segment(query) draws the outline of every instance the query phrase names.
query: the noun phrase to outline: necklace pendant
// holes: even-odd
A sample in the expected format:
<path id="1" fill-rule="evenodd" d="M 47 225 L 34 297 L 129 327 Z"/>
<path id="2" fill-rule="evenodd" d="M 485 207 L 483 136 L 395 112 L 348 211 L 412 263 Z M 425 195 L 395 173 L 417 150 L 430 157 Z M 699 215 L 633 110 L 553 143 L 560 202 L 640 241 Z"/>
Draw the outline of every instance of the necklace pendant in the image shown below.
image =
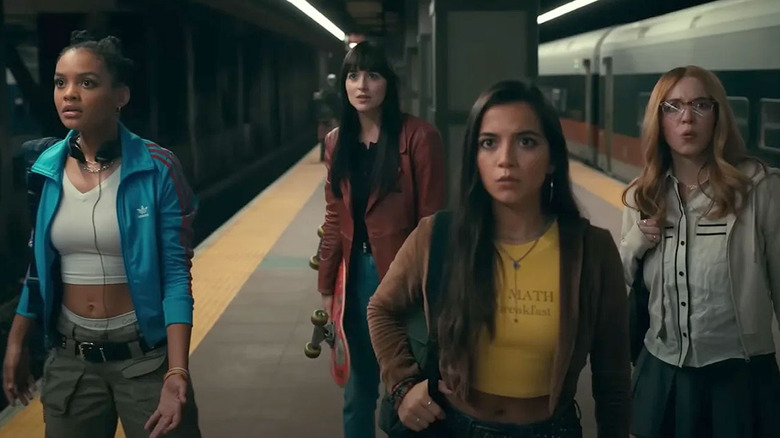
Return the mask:
<path id="1" fill-rule="evenodd" d="M 520 265 L 519 261 L 513 261 L 513 265 L 515 270 L 519 269 Z"/>

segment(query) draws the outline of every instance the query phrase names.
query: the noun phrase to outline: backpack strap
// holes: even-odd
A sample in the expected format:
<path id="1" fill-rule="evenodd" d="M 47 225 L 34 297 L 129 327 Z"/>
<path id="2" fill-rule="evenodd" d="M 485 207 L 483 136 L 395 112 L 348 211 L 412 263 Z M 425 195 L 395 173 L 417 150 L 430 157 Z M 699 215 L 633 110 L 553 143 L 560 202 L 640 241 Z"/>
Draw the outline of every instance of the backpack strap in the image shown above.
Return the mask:
<path id="1" fill-rule="evenodd" d="M 438 395 L 438 383 L 440 379 L 438 337 L 438 326 L 437 321 L 440 308 L 440 293 L 444 274 L 445 256 L 447 252 L 451 221 L 451 212 L 443 210 L 436 213 L 434 217 L 434 224 L 429 251 L 429 256 L 426 287 L 426 294 L 429 307 L 429 321 L 427 355 L 424 375 L 428 381 L 428 393 L 432 398 Z"/>

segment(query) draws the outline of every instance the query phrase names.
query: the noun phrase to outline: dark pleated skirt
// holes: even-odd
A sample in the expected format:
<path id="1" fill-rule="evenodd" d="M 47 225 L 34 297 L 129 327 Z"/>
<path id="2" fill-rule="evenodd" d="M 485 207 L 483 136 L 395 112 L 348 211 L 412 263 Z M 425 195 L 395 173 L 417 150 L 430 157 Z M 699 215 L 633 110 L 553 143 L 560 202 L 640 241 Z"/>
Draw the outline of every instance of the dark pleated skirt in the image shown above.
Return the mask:
<path id="1" fill-rule="evenodd" d="M 677 367 L 662 361 L 643 349 L 637 361 L 632 380 L 633 405 L 631 433 L 639 437 L 714 438 L 776 438 L 780 437 L 780 373 L 774 354 L 755 356 L 748 362 L 742 359 L 731 359 L 699 368 Z"/>

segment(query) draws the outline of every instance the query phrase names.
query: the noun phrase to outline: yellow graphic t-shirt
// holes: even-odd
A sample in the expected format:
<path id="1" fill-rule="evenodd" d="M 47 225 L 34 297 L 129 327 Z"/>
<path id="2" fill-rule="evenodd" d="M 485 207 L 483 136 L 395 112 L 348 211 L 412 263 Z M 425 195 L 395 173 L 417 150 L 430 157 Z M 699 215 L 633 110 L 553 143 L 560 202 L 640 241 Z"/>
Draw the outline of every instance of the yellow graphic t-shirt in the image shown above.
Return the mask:
<path id="1" fill-rule="evenodd" d="M 474 388 L 482 392 L 510 397 L 527 398 L 549 395 L 553 363 L 559 331 L 560 258 L 559 231 L 556 221 L 539 240 L 520 245 L 497 244 L 501 262 L 497 275 L 496 337 L 491 341 L 485 328 L 481 334 L 477 349 Z"/>

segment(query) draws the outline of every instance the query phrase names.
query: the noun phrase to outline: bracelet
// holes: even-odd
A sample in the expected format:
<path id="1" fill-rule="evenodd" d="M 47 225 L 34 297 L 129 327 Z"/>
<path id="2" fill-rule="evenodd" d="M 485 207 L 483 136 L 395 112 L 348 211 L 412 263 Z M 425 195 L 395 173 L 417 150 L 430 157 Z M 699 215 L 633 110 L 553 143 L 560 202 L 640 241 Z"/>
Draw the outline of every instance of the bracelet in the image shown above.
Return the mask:
<path id="1" fill-rule="evenodd" d="M 392 393 L 391 397 L 393 401 L 394 405 L 396 409 L 400 406 L 400 404 L 403 399 L 407 394 L 412 387 L 418 383 L 415 379 L 407 379 L 397 384 Z"/>
<path id="2" fill-rule="evenodd" d="M 396 383 L 394 387 L 390 390 L 391 394 L 395 394 L 402 386 L 409 384 L 415 384 L 419 382 L 419 379 L 416 377 L 408 377 L 403 379 Z"/>
<path id="3" fill-rule="evenodd" d="M 189 371 L 184 368 L 180 367 L 171 367 L 165 374 L 163 378 L 163 381 L 165 381 L 170 377 L 174 375 L 182 375 L 185 379 L 185 380 L 189 381 Z"/>

